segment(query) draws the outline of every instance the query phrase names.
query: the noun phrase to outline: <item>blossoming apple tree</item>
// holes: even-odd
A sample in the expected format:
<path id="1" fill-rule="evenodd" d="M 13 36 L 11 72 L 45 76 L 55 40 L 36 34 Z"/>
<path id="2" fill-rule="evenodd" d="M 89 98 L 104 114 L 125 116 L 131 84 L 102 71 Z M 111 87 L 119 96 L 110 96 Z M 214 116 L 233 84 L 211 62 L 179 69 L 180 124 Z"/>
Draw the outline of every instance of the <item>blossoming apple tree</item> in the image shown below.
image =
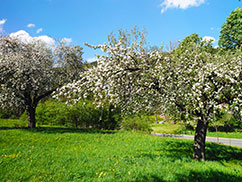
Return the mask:
<path id="1" fill-rule="evenodd" d="M 64 84 L 79 78 L 82 64 L 82 52 L 80 47 L 71 47 L 62 42 L 53 49 L 49 49 L 43 42 L 31 41 L 33 42 L 25 42 L 17 38 L 2 35 L 0 38 L 0 99 L 1 107 L 10 107 L 15 108 L 22 107 L 27 110 L 28 120 L 28 126 L 33 129 L 36 125 L 35 116 L 35 110 L 37 105 L 40 100 L 48 96 L 58 88 Z"/>
<path id="2" fill-rule="evenodd" d="M 172 81 L 170 83 L 170 87 L 173 88 L 173 92 L 170 92 L 172 100 L 169 101 L 169 105 L 174 105 L 181 112 L 190 113 L 197 118 L 197 123 L 194 140 L 194 159 L 201 160 L 205 160 L 205 147 L 206 133 L 208 125 L 214 118 L 215 108 L 222 104 L 234 104 L 241 105 L 241 80 L 242 56 L 235 57 L 230 55 L 221 56 L 197 50 L 191 51 L 187 51 L 178 57 L 174 54 L 169 58 L 173 61 L 175 61 L 173 69 L 175 72 L 172 77 Z"/>
<path id="3" fill-rule="evenodd" d="M 223 103 L 227 103 L 231 104 L 235 102 L 241 104 L 241 80 L 242 56 L 234 57 L 230 55 L 221 56 L 204 51 L 204 42 L 198 42 L 192 48 L 182 52 L 176 51 L 172 53 L 166 53 L 155 50 L 151 52 L 147 52 L 143 47 L 143 41 L 138 42 L 137 35 L 131 44 L 127 43 L 130 40 L 128 34 L 120 34 L 119 39 L 111 38 L 109 42 L 102 45 L 95 46 L 89 45 L 95 49 L 100 48 L 106 53 L 102 56 L 98 56 L 97 66 L 91 68 L 87 71 L 82 73 L 81 77 L 82 79 L 66 85 L 57 91 L 60 93 L 56 97 L 66 96 L 76 101 L 90 94 L 94 94 L 96 101 L 100 103 L 105 99 L 121 107 L 124 112 L 132 112 L 136 113 L 143 110 L 157 111 L 165 111 L 171 108 L 178 112 L 190 113 L 197 118 L 197 123 L 194 141 L 194 151 L 193 158 L 196 160 L 205 160 L 205 146 L 206 134 L 208 123 L 212 120 L 215 107 Z"/>

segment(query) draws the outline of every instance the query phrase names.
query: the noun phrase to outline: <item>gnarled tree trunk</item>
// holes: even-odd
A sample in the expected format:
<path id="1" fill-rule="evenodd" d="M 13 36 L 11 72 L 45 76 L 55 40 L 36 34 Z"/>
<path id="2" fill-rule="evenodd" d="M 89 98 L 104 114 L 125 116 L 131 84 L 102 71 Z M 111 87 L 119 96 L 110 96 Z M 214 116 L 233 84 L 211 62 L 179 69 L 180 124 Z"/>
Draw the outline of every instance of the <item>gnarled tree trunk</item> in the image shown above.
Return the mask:
<path id="1" fill-rule="evenodd" d="M 42 95 L 38 96 L 40 97 L 35 97 L 31 98 L 31 94 L 28 92 L 27 91 L 24 95 L 26 108 L 27 112 L 28 120 L 28 127 L 31 128 L 35 128 L 36 126 L 36 121 L 35 116 L 36 108 L 38 104 L 39 101 L 44 98 L 48 96 L 53 93 L 56 89 L 54 89 L 49 91 L 48 91 Z"/>
<path id="2" fill-rule="evenodd" d="M 31 128 L 35 128 L 36 126 L 36 122 L 35 115 L 36 107 L 31 104 L 29 105 L 27 105 L 26 111 L 27 109 L 28 123 L 28 127 Z"/>
<path id="3" fill-rule="evenodd" d="M 206 159 L 205 156 L 205 146 L 206 136 L 208 124 L 208 122 L 204 116 L 202 116 L 198 121 L 196 128 L 194 140 L 194 149 L 193 158 L 194 160 L 203 161 Z"/>

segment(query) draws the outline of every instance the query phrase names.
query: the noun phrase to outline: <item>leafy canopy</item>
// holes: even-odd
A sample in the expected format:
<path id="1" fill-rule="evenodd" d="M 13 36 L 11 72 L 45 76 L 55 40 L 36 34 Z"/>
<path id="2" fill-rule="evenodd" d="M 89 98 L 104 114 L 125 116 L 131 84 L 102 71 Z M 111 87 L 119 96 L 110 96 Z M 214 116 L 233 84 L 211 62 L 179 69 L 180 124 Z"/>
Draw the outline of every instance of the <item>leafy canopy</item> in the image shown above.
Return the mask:
<path id="1" fill-rule="evenodd" d="M 228 49 L 241 48 L 242 42 L 242 8 L 237 8 L 236 10 L 232 11 L 230 15 L 227 18 L 226 22 L 222 25 L 222 29 L 220 32 L 219 46 Z"/>

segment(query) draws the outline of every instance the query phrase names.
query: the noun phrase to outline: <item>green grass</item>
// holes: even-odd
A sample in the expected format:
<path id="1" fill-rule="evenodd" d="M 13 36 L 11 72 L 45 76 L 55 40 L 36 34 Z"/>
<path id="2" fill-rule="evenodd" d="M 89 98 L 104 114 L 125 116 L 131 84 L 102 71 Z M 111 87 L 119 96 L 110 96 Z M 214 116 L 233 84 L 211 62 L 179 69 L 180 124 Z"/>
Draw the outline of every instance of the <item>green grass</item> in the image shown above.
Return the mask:
<path id="1" fill-rule="evenodd" d="M 170 122 L 166 122 L 163 124 L 153 124 L 152 127 L 153 131 L 152 132 L 156 133 L 173 134 L 179 134 L 194 135 L 195 132 L 193 131 L 189 131 L 184 129 L 186 128 L 182 125 L 178 123 L 176 124 L 174 124 Z M 233 138 L 242 139 L 242 130 L 238 130 L 237 132 L 218 132 L 216 135 L 216 132 L 207 132 L 207 136 L 216 137 Z"/>
<path id="2" fill-rule="evenodd" d="M 62 128 L 55 128 L 41 128 L 29 130 L 25 129 L 0 129 L 0 181 L 85 181 L 149 181 L 182 182 L 188 181 L 211 182 L 218 181 L 222 182 L 235 181 L 242 182 L 242 148 L 221 145 L 213 143 L 207 143 L 207 162 L 197 162 L 192 160 L 192 151 L 193 141 L 170 138 L 162 138 L 139 133 L 118 132 L 85 130 Z"/>
<path id="3" fill-rule="evenodd" d="M 151 127 L 153 131 L 151 132 L 157 133 L 172 134 L 181 134 L 184 129 L 183 130 L 184 126 L 183 128 L 180 124 L 174 124 L 170 122 L 166 122 L 162 124 L 152 124 L 152 127 Z"/>
<path id="4" fill-rule="evenodd" d="M 242 132 L 218 132 L 216 135 L 216 132 L 207 132 L 207 136 L 215 137 L 219 136 L 217 137 L 231 138 L 242 139 Z"/>
<path id="5" fill-rule="evenodd" d="M 229 138 L 242 139 L 242 132 L 216 132 L 218 133 L 214 132 L 207 132 L 207 136 L 214 137 L 218 137 Z M 187 132 L 184 134 L 188 135 L 193 135 L 195 134 L 194 130 L 193 132 Z M 185 133 L 181 133 L 183 134 Z"/>

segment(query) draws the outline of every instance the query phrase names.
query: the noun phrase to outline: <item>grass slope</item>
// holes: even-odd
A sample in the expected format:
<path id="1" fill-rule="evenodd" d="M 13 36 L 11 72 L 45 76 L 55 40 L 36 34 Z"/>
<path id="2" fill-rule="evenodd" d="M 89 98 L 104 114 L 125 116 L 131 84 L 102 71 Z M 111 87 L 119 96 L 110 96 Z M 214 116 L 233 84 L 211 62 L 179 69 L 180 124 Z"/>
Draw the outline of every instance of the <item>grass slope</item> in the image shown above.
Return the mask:
<path id="1" fill-rule="evenodd" d="M 61 128 L 41 128 L 33 130 L 17 129 L 0 129 L 0 180 L 3 181 L 111 181 L 149 181 L 182 182 L 189 181 L 210 182 L 219 181 L 221 182 L 234 181 L 242 182 L 242 148 L 233 147 L 220 145 L 212 143 L 207 143 L 207 155 L 208 161 L 204 162 L 197 162 L 192 160 L 192 141 L 169 138 L 162 138 L 139 133 L 117 132 L 97 132 L 73 129 Z"/>
<path id="2" fill-rule="evenodd" d="M 153 131 L 151 132 L 157 133 L 172 134 L 180 134 L 185 130 L 183 126 L 179 124 L 174 124 L 170 122 L 166 122 L 162 124 L 152 124 L 152 127 L 151 127 Z"/>

